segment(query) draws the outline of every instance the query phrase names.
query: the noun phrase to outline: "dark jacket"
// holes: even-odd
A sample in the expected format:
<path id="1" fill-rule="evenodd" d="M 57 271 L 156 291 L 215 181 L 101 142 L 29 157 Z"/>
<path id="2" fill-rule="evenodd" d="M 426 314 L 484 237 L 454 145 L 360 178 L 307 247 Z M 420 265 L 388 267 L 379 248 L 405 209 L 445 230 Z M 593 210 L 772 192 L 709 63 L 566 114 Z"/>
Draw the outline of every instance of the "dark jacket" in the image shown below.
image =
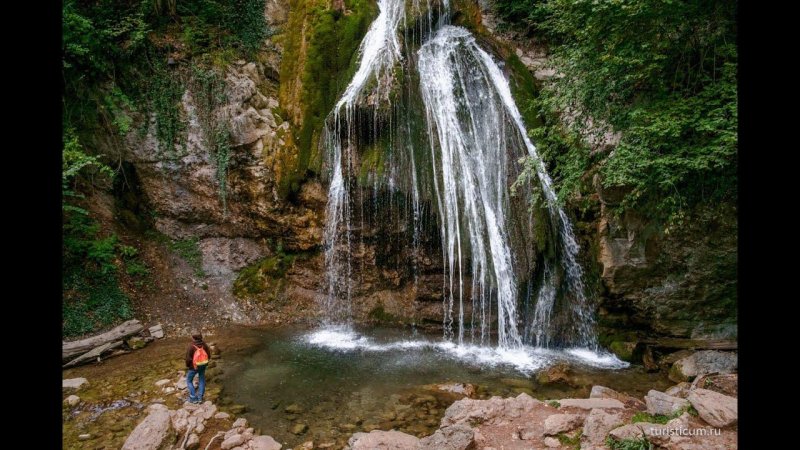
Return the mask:
<path id="1" fill-rule="evenodd" d="M 186 352 L 185 359 L 186 367 L 190 369 L 194 369 L 193 362 L 193 358 L 195 350 L 195 346 L 202 346 L 205 350 L 210 359 L 211 356 L 211 351 L 207 344 L 201 340 L 199 341 L 194 341 L 188 345 Z"/>

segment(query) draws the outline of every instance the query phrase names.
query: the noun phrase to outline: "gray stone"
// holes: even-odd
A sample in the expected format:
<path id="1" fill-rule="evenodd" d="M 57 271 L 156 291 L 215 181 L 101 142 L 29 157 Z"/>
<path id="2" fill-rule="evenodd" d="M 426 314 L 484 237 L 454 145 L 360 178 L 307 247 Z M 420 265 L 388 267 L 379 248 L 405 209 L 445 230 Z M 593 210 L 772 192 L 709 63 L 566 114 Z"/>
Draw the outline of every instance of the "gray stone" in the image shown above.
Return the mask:
<path id="1" fill-rule="evenodd" d="M 235 434 L 225 439 L 222 443 L 220 447 L 224 450 L 228 450 L 241 445 L 245 443 L 245 440 L 243 436 L 239 434 Z"/>
<path id="2" fill-rule="evenodd" d="M 241 427 L 242 428 L 246 428 L 248 423 L 246 419 L 244 418 L 238 418 L 233 422 L 232 427 L 233 428 L 237 428 Z"/>
<path id="3" fill-rule="evenodd" d="M 737 423 L 738 419 L 738 406 L 737 399 L 717 392 L 700 388 L 691 391 L 688 396 L 688 400 L 697 411 L 702 419 L 713 426 L 722 428 Z"/>
<path id="4" fill-rule="evenodd" d="M 250 441 L 249 445 L 252 450 L 280 450 L 282 446 L 277 442 L 270 436 L 256 436 Z"/>
<path id="5" fill-rule="evenodd" d="M 86 386 L 88 386 L 88 380 L 85 378 L 79 377 L 81 378 L 63 379 L 62 382 L 62 390 L 68 390 L 77 391 Z"/>
<path id="6" fill-rule="evenodd" d="M 198 434 L 192 432 L 186 442 L 185 447 L 188 450 L 192 450 L 198 448 L 200 444 L 200 440 Z"/>
<path id="7" fill-rule="evenodd" d="M 645 432 L 644 431 L 639 423 L 633 423 L 635 424 L 630 424 L 619 427 L 610 431 L 608 435 L 613 439 L 617 441 L 627 440 L 632 439 L 639 439 L 645 436 Z"/>
<path id="8" fill-rule="evenodd" d="M 618 400 L 623 403 L 626 407 L 630 407 L 636 409 L 645 409 L 645 404 L 637 398 L 616 391 L 604 386 L 596 385 L 592 387 L 590 394 L 590 398 L 610 398 Z"/>
<path id="9" fill-rule="evenodd" d="M 157 339 L 160 339 L 164 337 L 164 332 L 162 327 L 161 324 L 158 324 L 153 326 L 148 329 L 151 336 Z"/>
<path id="10" fill-rule="evenodd" d="M 171 380 L 167 379 L 162 379 L 157 381 L 156 380 L 155 384 L 157 387 L 162 388 L 167 385 L 171 383 Z"/>
<path id="11" fill-rule="evenodd" d="M 82 441 L 87 440 L 88 440 L 92 437 L 91 434 L 80 434 L 78 437 L 78 439 Z"/>
<path id="12" fill-rule="evenodd" d="M 570 431 L 582 425 L 583 421 L 583 417 L 576 414 L 553 414 L 545 419 L 544 425 L 545 435 L 556 435 L 561 433 Z"/>
<path id="13" fill-rule="evenodd" d="M 558 400 L 561 408 L 568 407 L 572 407 L 590 410 L 596 408 L 624 408 L 624 404 L 618 400 L 609 398 L 601 398 L 575 399 L 570 398 Z"/>
<path id="14" fill-rule="evenodd" d="M 681 382 L 676 385 L 669 388 L 664 392 L 669 395 L 680 398 L 684 398 L 684 399 L 688 396 L 691 385 L 687 382 Z"/>
<path id="15" fill-rule="evenodd" d="M 76 395 L 69 395 L 64 401 L 64 403 L 68 404 L 70 406 L 74 406 L 78 405 L 81 401 L 80 397 Z"/>
<path id="16" fill-rule="evenodd" d="M 418 448 L 420 439 L 414 436 L 394 430 L 388 431 L 383 431 L 375 430 L 368 433 L 359 432 L 352 435 L 348 442 L 348 446 L 353 450 L 417 450 Z"/>
<path id="17" fill-rule="evenodd" d="M 582 434 L 584 440 L 590 444 L 597 445 L 602 445 L 610 431 L 615 428 L 624 424 L 624 416 L 620 413 L 607 412 L 599 408 L 591 411 L 584 421 L 583 433 Z"/>
<path id="18" fill-rule="evenodd" d="M 122 450 L 156 450 L 160 448 L 167 437 L 170 429 L 170 414 L 164 405 L 156 404 L 149 407 L 149 413 L 136 427 L 126 440 L 122 447 Z"/>
<path id="19" fill-rule="evenodd" d="M 176 387 L 181 390 L 183 390 L 187 389 L 187 382 L 185 377 L 181 377 L 176 383 Z"/>
<path id="20" fill-rule="evenodd" d="M 689 407 L 689 402 L 685 399 L 673 396 L 651 389 L 645 397 L 645 401 L 647 406 L 647 412 L 651 414 L 666 415 L 670 415 L 676 413 Z"/>
<path id="21" fill-rule="evenodd" d="M 736 353 L 711 350 L 706 350 L 694 353 L 675 362 L 669 372 L 669 378 L 675 382 L 690 381 L 698 376 L 711 373 L 717 373 L 726 374 L 736 372 L 738 365 L 738 357 Z"/>
<path id="22" fill-rule="evenodd" d="M 431 435 L 419 440 L 419 450 L 464 450 L 471 449 L 474 444 L 474 432 L 472 428 L 465 424 L 460 424 L 456 425 L 448 426 L 439 429 Z"/>
<path id="23" fill-rule="evenodd" d="M 308 430 L 308 426 L 305 424 L 301 423 L 297 423 L 290 429 L 291 433 L 296 435 L 300 435 L 304 433 Z"/>
<path id="24" fill-rule="evenodd" d="M 464 395 L 468 397 L 472 397 L 476 391 L 475 386 L 471 384 L 457 383 L 452 383 L 450 384 L 440 384 L 435 387 L 441 391 Z"/>
<path id="25" fill-rule="evenodd" d="M 292 404 L 287 406 L 283 411 L 289 414 L 298 414 L 303 413 L 304 409 L 301 405 L 297 404 Z"/>
<path id="26" fill-rule="evenodd" d="M 219 412 L 212 416 L 216 419 L 226 419 L 230 418 L 230 414 L 229 414 L 225 412 Z"/>
<path id="27" fill-rule="evenodd" d="M 544 444 L 546 447 L 553 448 L 557 448 L 561 447 L 561 443 L 560 442 L 557 438 L 551 437 L 546 437 L 544 440 Z"/>

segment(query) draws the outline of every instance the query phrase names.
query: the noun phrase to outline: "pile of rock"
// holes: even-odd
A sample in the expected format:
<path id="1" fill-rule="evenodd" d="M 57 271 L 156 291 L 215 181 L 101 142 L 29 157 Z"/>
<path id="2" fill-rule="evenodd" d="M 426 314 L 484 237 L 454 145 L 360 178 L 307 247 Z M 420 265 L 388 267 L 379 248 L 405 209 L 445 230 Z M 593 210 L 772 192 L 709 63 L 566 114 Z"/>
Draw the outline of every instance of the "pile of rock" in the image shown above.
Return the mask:
<path id="1" fill-rule="evenodd" d="M 594 386 L 588 399 L 569 398 L 547 402 L 539 401 L 524 393 L 514 398 L 493 397 L 487 400 L 465 399 L 454 402 L 447 410 L 438 430 L 430 436 L 420 438 L 396 431 L 372 431 L 368 433 L 355 433 L 347 443 L 350 450 L 362 450 L 380 448 L 425 450 L 430 449 L 466 450 L 472 448 L 556 448 L 580 445 L 582 449 L 607 449 L 608 441 L 645 440 L 653 444 L 670 449 L 687 448 L 703 449 L 736 448 L 738 443 L 736 427 L 738 415 L 736 393 L 709 390 L 694 384 L 685 383 L 671 388 L 667 392 L 649 391 L 643 401 L 602 386 Z M 718 386 L 725 384 L 716 382 L 724 378 L 735 386 L 735 374 L 711 376 L 711 385 Z M 672 418 L 664 424 L 647 422 L 659 417 Z M 638 414 L 637 422 L 633 423 L 634 415 Z"/>
<path id="2" fill-rule="evenodd" d="M 168 446 L 172 448 L 193 450 L 200 448 L 202 442 L 207 449 L 213 444 L 215 448 L 239 450 L 281 450 L 281 445 L 269 436 L 255 434 L 254 429 L 248 426 L 247 420 L 243 418 L 234 419 L 231 415 L 225 412 L 219 412 L 213 402 L 207 401 L 202 404 L 193 404 L 187 403 L 177 410 L 170 410 L 164 404 L 154 403 L 148 407 L 148 415 L 142 420 L 128 437 L 123 445 L 122 450 L 156 450 Z M 227 430 L 213 433 L 209 430 L 221 428 Z"/>

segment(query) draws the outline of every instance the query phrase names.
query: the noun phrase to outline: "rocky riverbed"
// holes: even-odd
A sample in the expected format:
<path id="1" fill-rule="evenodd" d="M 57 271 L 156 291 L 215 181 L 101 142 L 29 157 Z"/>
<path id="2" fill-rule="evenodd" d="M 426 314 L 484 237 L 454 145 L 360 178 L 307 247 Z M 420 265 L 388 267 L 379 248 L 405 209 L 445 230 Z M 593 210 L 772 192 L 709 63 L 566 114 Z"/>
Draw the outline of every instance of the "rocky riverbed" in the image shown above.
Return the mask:
<path id="1" fill-rule="evenodd" d="M 313 431 L 320 427 L 313 410 L 284 404 L 279 408 L 296 417 L 289 432 L 290 439 L 273 424 L 245 420 L 248 404 L 234 404 L 220 386 L 227 365 L 246 356 L 255 344 L 239 332 L 209 336 L 209 342 L 218 341 L 223 352 L 215 354 L 208 372 L 207 402 L 201 405 L 185 404 L 186 394 L 185 371 L 180 356 L 186 342 L 179 339 L 162 339 L 140 350 L 97 364 L 64 370 L 63 447 L 67 449 L 234 448 L 364 449 L 383 448 L 446 449 L 583 448 L 647 448 L 648 442 L 659 448 L 737 448 L 737 405 L 738 385 L 736 353 L 709 351 L 689 353 L 667 369 L 674 383 L 663 382 L 665 376 L 648 391 L 640 386 L 633 390 L 612 384 L 617 390 L 598 385 L 572 390 L 545 390 L 539 383 L 575 383 L 559 365 L 533 375 L 525 386 L 498 392 L 482 385 L 456 381 L 421 386 L 405 395 L 409 398 L 392 408 L 388 396 L 384 415 L 363 418 L 363 422 L 337 424 L 339 431 L 335 435 Z M 596 378 L 594 384 L 602 383 L 612 378 Z"/>

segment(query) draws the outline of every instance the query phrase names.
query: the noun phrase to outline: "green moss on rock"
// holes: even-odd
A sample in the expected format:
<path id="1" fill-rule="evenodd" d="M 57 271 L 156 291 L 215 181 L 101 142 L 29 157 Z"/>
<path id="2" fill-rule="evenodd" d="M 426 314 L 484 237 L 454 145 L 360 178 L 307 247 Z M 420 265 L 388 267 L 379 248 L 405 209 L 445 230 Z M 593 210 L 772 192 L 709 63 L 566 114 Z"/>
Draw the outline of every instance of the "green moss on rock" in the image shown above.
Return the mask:
<path id="1" fill-rule="evenodd" d="M 268 292 L 277 293 L 283 285 L 283 281 L 288 270 L 293 264 L 296 258 L 295 254 L 288 254 L 278 253 L 277 255 L 265 258 L 241 270 L 233 286 L 234 295 L 241 298 L 251 295 L 256 295 Z"/>
<path id="2" fill-rule="evenodd" d="M 280 181 L 279 192 L 286 197 L 298 191 L 303 180 L 309 175 L 319 171 L 322 157 L 319 153 L 319 139 L 325 119 L 356 69 L 358 47 L 372 20 L 377 14 L 377 4 L 366 0 L 345 0 L 346 13 L 330 8 L 329 2 L 321 0 L 299 0 L 292 7 L 283 34 L 279 37 L 284 47 L 280 76 L 281 102 L 288 111 L 297 133 L 292 140 L 297 152 L 284 160 L 284 175 Z"/>

